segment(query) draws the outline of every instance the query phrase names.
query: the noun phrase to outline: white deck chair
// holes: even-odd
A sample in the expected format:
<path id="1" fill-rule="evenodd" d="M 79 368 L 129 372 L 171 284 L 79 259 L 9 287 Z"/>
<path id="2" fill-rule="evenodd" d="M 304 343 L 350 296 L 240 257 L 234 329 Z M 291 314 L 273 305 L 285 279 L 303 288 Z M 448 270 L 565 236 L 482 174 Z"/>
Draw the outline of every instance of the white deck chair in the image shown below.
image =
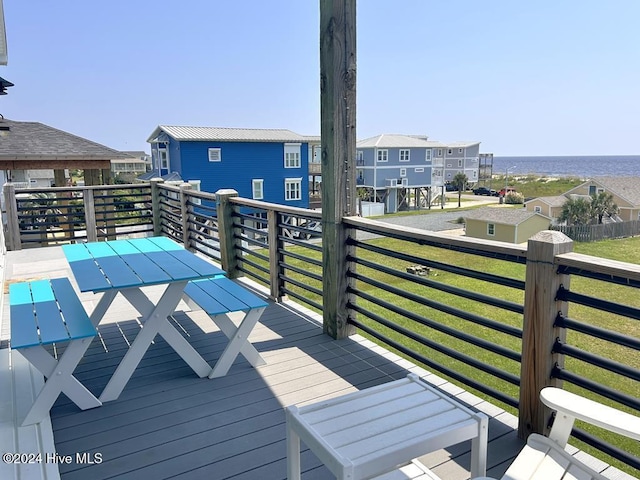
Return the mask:
<path id="1" fill-rule="evenodd" d="M 589 423 L 640 441 L 640 418 L 571 393 L 558 388 L 548 387 L 541 391 L 541 401 L 557 412 L 549 437 L 536 434 L 530 435 L 526 445 L 505 473 L 501 480 L 556 480 L 565 479 L 608 480 L 604 476 L 593 470 L 565 451 L 566 446 L 575 420 L 579 419 Z M 490 477 L 482 477 L 474 480 L 488 479 Z"/>

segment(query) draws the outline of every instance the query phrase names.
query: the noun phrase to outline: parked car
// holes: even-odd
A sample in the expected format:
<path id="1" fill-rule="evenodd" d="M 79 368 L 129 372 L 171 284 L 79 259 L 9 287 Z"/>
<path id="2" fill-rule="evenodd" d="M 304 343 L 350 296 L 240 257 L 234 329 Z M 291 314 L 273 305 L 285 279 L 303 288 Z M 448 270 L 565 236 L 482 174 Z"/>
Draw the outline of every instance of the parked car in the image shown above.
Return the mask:
<path id="1" fill-rule="evenodd" d="M 498 195 L 496 191 L 497 190 L 490 189 L 486 187 L 478 187 L 474 189 L 473 190 L 474 195 L 494 196 Z"/>
<path id="2" fill-rule="evenodd" d="M 504 196 L 509 193 L 515 193 L 516 191 L 516 189 L 512 187 L 507 187 L 501 189 L 498 194 L 500 196 Z"/>
<path id="3" fill-rule="evenodd" d="M 450 183 L 446 183 L 445 185 L 445 189 L 448 193 L 449 192 L 457 191 L 456 186 Z"/>
<path id="4" fill-rule="evenodd" d="M 299 231 L 295 230 L 292 234 L 293 238 L 308 239 L 315 237 L 320 236 L 322 230 L 321 221 L 310 221 L 299 226 L 305 229 L 305 231 Z"/>

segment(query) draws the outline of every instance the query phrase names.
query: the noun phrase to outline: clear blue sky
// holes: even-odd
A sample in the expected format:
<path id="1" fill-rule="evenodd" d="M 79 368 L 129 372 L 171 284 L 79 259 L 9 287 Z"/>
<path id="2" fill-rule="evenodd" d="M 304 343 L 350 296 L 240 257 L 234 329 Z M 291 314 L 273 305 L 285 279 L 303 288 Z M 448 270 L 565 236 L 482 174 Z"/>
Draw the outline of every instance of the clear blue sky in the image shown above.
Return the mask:
<path id="1" fill-rule="evenodd" d="M 362 139 L 382 133 L 425 134 L 438 141 L 474 140 L 482 142 L 480 151 L 503 155 L 640 154 L 640 0 L 483 0 L 359 0 L 357 6 L 358 63 L 357 106 L 357 138 Z M 320 135 L 319 62 L 319 0 L 171 0 L 4 0 L 9 60 L 7 67 L 0 67 L 0 76 L 16 84 L 0 100 L 0 113 L 9 119 L 41 122 L 120 150 L 150 150 L 146 140 L 158 124 L 260 128 L 286 128 L 301 134 Z"/>

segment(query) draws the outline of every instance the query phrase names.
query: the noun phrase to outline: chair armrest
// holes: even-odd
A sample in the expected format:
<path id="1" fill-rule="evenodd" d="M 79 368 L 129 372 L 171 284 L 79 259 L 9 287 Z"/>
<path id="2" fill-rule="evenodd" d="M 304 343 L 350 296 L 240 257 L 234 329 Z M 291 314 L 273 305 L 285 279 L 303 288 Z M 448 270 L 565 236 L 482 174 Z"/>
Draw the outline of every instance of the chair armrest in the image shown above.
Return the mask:
<path id="1" fill-rule="evenodd" d="M 551 431 L 549 437 L 564 447 L 568 441 L 575 418 L 589 423 L 636 440 L 640 440 L 640 417 L 635 416 L 555 387 L 546 387 L 540 392 L 541 399 L 544 404 L 558 412 Z"/>

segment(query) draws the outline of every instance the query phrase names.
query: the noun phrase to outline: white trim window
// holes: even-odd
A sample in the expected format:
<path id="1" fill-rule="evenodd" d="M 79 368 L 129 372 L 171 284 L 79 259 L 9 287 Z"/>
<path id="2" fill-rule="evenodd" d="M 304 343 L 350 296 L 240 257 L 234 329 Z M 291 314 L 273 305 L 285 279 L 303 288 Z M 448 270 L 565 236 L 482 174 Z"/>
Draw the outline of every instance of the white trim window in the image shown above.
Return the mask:
<path id="1" fill-rule="evenodd" d="M 458 153 L 463 153 L 463 149 L 462 148 L 458 148 Z"/>
<path id="2" fill-rule="evenodd" d="M 290 201 L 301 200 L 301 190 L 302 178 L 285 178 L 285 200 Z"/>
<path id="3" fill-rule="evenodd" d="M 495 224 L 491 223 L 488 223 L 487 226 L 487 235 L 490 236 L 495 236 Z"/>
<path id="4" fill-rule="evenodd" d="M 534 213 L 541 213 L 542 211 L 542 210 L 541 206 L 536 205 L 535 207 L 534 205 Z"/>
<path id="5" fill-rule="evenodd" d="M 377 162 L 387 162 L 388 160 L 388 150 L 386 149 L 380 149 L 378 150 L 377 151 Z"/>
<path id="6" fill-rule="evenodd" d="M 399 152 L 399 161 L 402 162 L 409 162 L 410 160 L 410 150 L 408 149 L 400 149 Z"/>
<path id="7" fill-rule="evenodd" d="M 169 167 L 169 160 L 168 149 L 164 148 L 159 148 L 158 151 L 160 167 L 162 169 L 168 169 Z"/>
<path id="8" fill-rule="evenodd" d="M 262 179 L 252 179 L 252 198 L 256 200 L 260 200 L 264 199 L 264 180 Z"/>
<path id="9" fill-rule="evenodd" d="M 358 150 L 357 153 L 357 160 L 358 164 L 362 165 L 364 162 L 364 151 L 360 150 Z"/>
<path id="10" fill-rule="evenodd" d="M 430 162 L 432 159 L 432 150 L 430 149 L 426 149 L 425 157 L 425 161 Z"/>
<path id="11" fill-rule="evenodd" d="M 221 148 L 208 148 L 208 161 L 211 162 L 221 162 Z"/>
<path id="12" fill-rule="evenodd" d="M 420 167 L 418 167 L 414 169 L 414 172 L 417 173 L 422 173 L 424 172 L 424 168 Z"/>
<path id="13" fill-rule="evenodd" d="M 284 168 L 301 168 L 301 156 L 300 152 L 301 148 L 301 143 L 288 143 L 284 145 Z"/>
<path id="14" fill-rule="evenodd" d="M 460 159 L 458 161 L 458 167 L 461 168 L 463 167 L 463 161 L 464 160 Z"/>
<path id="15" fill-rule="evenodd" d="M 442 156 L 442 151 L 443 153 L 442 149 L 437 149 L 437 156 L 440 157 Z"/>
<path id="16" fill-rule="evenodd" d="M 452 155 L 453 151 L 450 147 L 447 151 L 448 156 L 449 155 Z"/>
<path id="17" fill-rule="evenodd" d="M 401 168 L 400 171 L 400 177 L 406 177 L 407 173 L 407 169 L 405 168 Z"/>

